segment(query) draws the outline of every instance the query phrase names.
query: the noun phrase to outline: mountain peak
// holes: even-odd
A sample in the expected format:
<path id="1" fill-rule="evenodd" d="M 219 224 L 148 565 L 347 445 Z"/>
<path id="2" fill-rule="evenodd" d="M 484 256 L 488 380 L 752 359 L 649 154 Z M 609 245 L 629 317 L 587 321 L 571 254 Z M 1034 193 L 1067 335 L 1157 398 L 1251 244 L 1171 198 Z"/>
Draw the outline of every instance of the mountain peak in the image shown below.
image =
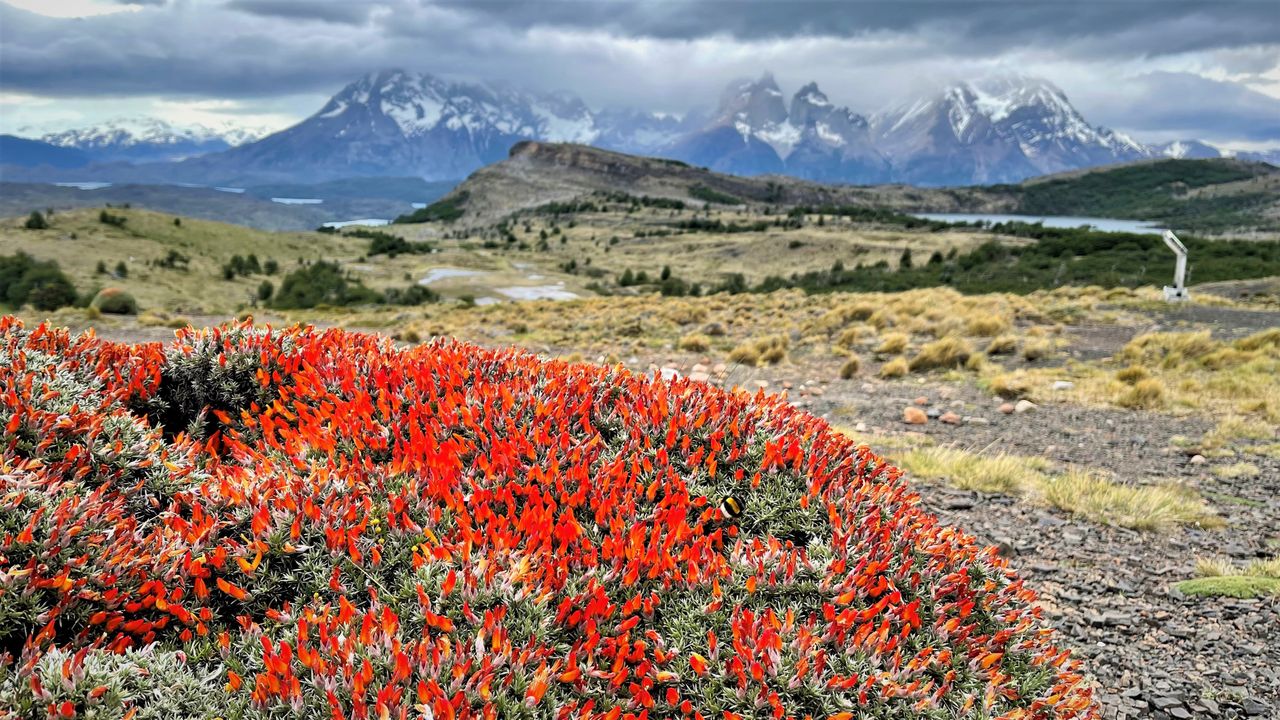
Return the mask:
<path id="1" fill-rule="evenodd" d="M 718 115 L 717 124 L 729 124 L 747 128 L 748 131 L 785 122 L 787 118 L 787 110 L 783 100 L 783 96 L 772 74 L 766 70 L 758 80 L 740 80 L 730 83 L 721 97 L 720 108 Z"/>

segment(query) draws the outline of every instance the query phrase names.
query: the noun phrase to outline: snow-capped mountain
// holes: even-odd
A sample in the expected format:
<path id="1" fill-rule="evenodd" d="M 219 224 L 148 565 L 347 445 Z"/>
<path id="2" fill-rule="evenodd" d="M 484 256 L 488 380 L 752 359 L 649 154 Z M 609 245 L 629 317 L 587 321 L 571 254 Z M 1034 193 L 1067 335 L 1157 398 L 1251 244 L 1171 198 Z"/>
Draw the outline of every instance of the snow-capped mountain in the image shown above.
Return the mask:
<path id="1" fill-rule="evenodd" d="M 871 121 L 876 144 L 889 158 L 895 180 L 923 184 L 955 184 L 1013 182 L 1035 175 L 1144 158 L 1152 155 L 1148 148 L 1125 135 L 1087 122 L 1074 108 L 1060 89 L 1045 80 L 1013 75 L 958 83 L 876 116 Z"/>
<path id="2" fill-rule="evenodd" d="M 511 146 L 522 140 L 578 143 L 633 154 L 673 158 L 721 172 L 745 175 L 781 173 L 824 182 L 865 184 L 891 182 L 938 185 L 1014 182 L 1037 175 L 1146 158 L 1218 157 L 1217 149 L 1193 139 L 1147 146 L 1123 134 L 1088 122 L 1057 87 L 1046 81 L 1019 75 L 998 76 L 946 86 L 870 117 L 835 104 L 815 83 L 807 83 L 788 99 L 771 74 L 728 84 L 714 110 L 673 115 L 636 109 L 593 110 L 571 92 L 539 93 L 502 84 L 455 82 L 428 74 L 389 70 L 366 75 L 337 92 L 316 114 L 287 129 L 257 139 L 252 131 L 224 128 L 177 128 L 152 119 L 114 121 L 92 128 L 47 134 L 44 142 L 85 152 L 95 161 L 149 161 L 191 157 L 183 162 L 114 167 L 112 180 L 240 184 L 277 180 L 313 182 L 360 176 L 413 176 L 433 180 L 455 180 L 506 157 Z"/>
<path id="3" fill-rule="evenodd" d="M 868 119 L 843 107 L 836 107 L 814 82 L 804 86 L 792 97 L 789 105 L 772 75 L 765 73 L 760 79 L 733 82 L 721 96 L 719 108 L 707 125 L 664 150 L 666 154 L 719 171 L 743 174 L 783 173 L 811 179 L 840 182 L 876 182 L 888 178 L 888 167 L 884 158 L 870 143 Z"/>
<path id="4" fill-rule="evenodd" d="M 1212 145 L 1196 140 L 1178 140 L 1148 146 L 1152 157 L 1158 157 L 1178 159 L 1202 159 L 1223 157 L 1222 152 Z"/>
<path id="5" fill-rule="evenodd" d="M 451 82 L 432 75 L 393 70 L 369 74 L 344 88 L 313 116 L 290 128 L 209 159 L 223 165 L 232 164 L 242 173 L 288 174 L 304 170 L 310 177 L 323 179 L 357 175 L 409 175 L 434 180 L 456 179 L 505 157 L 512 144 L 526 139 L 587 144 L 605 143 L 634 152 L 652 151 L 670 141 L 680 123 L 638 113 L 594 113 L 582 100 L 566 92 L 542 94 L 527 92 L 502 85 Z"/>
<path id="6" fill-rule="evenodd" d="M 207 153 L 221 151 L 259 138 L 269 133 L 266 129 L 245 127 L 228 123 L 213 127 L 198 124 L 186 127 L 177 127 L 160 119 L 144 117 L 111 119 L 93 126 L 46 133 L 39 139 L 52 145 L 84 151 L 94 162 L 149 162 L 178 160 Z"/>

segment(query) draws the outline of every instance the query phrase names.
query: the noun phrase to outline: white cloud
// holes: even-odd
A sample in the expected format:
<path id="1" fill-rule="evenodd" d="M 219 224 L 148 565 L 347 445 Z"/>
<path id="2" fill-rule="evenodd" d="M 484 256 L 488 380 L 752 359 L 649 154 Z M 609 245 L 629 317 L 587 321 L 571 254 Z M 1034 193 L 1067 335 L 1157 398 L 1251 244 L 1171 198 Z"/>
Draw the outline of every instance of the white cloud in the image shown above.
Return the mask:
<path id="1" fill-rule="evenodd" d="M 112 2 L 108 0 L 4 0 L 8 5 L 47 17 L 66 18 L 90 17 L 125 12 L 135 12 L 142 9 L 142 4 Z"/>

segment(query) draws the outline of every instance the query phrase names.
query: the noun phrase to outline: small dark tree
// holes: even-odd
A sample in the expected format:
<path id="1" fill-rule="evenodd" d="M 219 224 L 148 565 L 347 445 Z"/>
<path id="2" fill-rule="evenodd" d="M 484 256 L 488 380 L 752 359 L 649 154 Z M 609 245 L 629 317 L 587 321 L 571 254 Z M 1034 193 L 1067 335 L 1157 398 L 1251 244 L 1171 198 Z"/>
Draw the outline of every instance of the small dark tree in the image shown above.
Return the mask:
<path id="1" fill-rule="evenodd" d="M 268 280 L 263 280 L 258 287 L 257 292 L 257 297 L 259 301 L 264 303 L 270 299 L 274 292 L 274 285 Z"/>
<path id="2" fill-rule="evenodd" d="M 38 211 L 32 211 L 25 223 L 25 228 L 32 230 L 41 230 L 49 228 L 45 216 Z"/>
<path id="3" fill-rule="evenodd" d="M 664 265 L 661 271 L 660 276 L 660 280 L 664 281 L 668 280 L 671 276 L 671 270 L 669 265 Z"/>
<path id="4" fill-rule="evenodd" d="M 267 259 L 263 265 L 263 272 L 267 275 L 274 275 L 278 273 L 280 268 L 278 262 L 274 259 Z"/>
<path id="5" fill-rule="evenodd" d="M 128 274 L 128 268 L 124 261 L 118 261 L 114 269 L 114 273 L 117 278 L 127 278 Z"/>
<path id="6" fill-rule="evenodd" d="M 899 269 L 908 269 L 912 268 L 912 254 L 910 248 L 904 248 L 899 263 Z"/>
<path id="7" fill-rule="evenodd" d="M 107 269 L 104 261 L 99 260 L 96 265 L 95 269 L 95 273 L 101 275 L 107 274 Z"/>
<path id="8" fill-rule="evenodd" d="M 181 218 L 177 217 L 176 216 L 173 220 L 173 224 L 175 227 L 179 227 L 182 225 L 181 220 Z"/>

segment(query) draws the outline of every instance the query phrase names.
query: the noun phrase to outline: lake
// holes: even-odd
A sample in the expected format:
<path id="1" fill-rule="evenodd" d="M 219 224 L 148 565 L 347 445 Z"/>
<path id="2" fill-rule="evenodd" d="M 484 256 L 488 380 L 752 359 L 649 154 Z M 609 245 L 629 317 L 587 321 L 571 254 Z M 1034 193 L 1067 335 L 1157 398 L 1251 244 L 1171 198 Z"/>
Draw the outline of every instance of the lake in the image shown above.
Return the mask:
<path id="1" fill-rule="evenodd" d="M 1038 216 L 1007 214 L 928 213 L 912 213 L 913 217 L 950 222 L 968 222 L 985 221 L 992 224 L 1009 222 L 1040 223 L 1047 227 L 1064 228 L 1077 228 L 1086 225 L 1101 231 L 1160 235 L 1164 229 L 1146 221 L 1104 218 L 1066 216 Z"/>
<path id="2" fill-rule="evenodd" d="M 350 226 L 364 226 L 375 227 L 389 225 L 389 220 L 385 219 L 369 218 L 365 219 L 359 219 L 343 221 L 333 221 L 323 223 L 323 226 L 338 229 Z"/>
<path id="3" fill-rule="evenodd" d="M 60 187 L 67 187 L 76 188 L 82 190 L 93 190 L 107 188 L 113 184 L 109 182 L 58 182 L 53 184 Z"/>

